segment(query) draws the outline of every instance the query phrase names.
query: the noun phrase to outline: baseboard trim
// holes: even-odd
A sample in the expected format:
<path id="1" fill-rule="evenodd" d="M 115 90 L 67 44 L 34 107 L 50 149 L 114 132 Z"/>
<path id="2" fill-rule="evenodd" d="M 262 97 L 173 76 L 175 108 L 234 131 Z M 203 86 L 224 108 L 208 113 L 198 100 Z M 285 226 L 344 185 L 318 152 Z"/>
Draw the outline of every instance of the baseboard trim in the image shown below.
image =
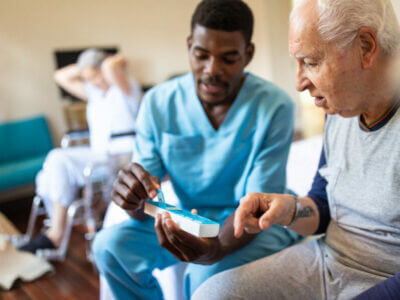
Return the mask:
<path id="1" fill-rule="evenodd" d="M 35 193 L 35 184 L 33 183 L 5 190 L 0 191 L 0 203 L 3 203 L 8 202 L 22 198 L 31 196 L 33 197 Z"/>

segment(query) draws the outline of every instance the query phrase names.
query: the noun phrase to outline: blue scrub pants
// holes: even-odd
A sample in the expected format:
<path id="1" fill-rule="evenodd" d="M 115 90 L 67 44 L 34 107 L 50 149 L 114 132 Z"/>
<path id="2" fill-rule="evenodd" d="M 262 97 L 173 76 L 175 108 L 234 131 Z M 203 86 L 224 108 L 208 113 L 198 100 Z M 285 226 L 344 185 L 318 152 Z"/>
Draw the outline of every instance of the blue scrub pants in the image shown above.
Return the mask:
<path id="1" fill-rule="evenodd" d="M 98 268 L 106 279 L 115 298 L 120 299 L 163 299 L 162 291 L 157 281 L 151 273 L 156 268 L 163 269 L 179 262 L 169 252 L 160 246 L 154 228 L 154 219 L 150 218 L 143 221 L 138 221 L 131 219 L 120 224 L 104 229 L 98 233 L 93 244 L 93 250 Z M 227 256 L 219 262 L 209 266 L 189 264 L 185 271 L 184 282 L 185 295 L 188 300 L 200 284 L 213 275 L 222 271 L 233 268 L 277 252 L 291 245 L 299 239 L 298 235 L 293 232 L 287 231 L 281 227 L 274 225 L 267 231 L 259 233 L 255 239 L 248 245 Z"/>

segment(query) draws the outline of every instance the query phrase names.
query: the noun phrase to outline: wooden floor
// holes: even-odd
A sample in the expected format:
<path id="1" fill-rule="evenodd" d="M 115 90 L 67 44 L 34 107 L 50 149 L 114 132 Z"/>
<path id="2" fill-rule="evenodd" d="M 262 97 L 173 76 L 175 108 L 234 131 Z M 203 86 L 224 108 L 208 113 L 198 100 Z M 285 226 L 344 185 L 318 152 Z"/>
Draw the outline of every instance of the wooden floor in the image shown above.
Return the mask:
<path id="1" fill-rule="evenodd" d="M 86 260 L 85 251 L 85 243 L 83 231 L 76 227 L 72 233 L 70 244 L 66 260 L 63 262 L 51 262 L 55 269 L 54 273 L 48 274 L 33 282 L 27 283 L 18 281 L 10 291 L 0 291 L 0 299 L 14 299 L 23 300 L 27 299 L 38 300 L 55 299 L 59 300 L 66 299 L 99 299 L 99 283 L 98 278 L 91 264 Z M 17 227 L 21 232 L 25 232 L 28 218 L 30 199 L 23 199 L 16 205 L 0 205 L 0 211 L 4 213 Z"/>

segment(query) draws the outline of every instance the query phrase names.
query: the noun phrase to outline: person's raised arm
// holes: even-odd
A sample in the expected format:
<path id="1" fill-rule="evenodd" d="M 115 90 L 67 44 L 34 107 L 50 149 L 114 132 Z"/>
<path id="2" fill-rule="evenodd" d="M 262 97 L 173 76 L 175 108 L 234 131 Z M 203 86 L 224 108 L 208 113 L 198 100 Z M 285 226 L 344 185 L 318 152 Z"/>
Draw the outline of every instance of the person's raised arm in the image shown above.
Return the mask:
<path id="1" fill-rule="evenodd" d="M 54 79 L 56 83 L 71 94 L 80 99 L 85 100 L 87 99 L 84 87 L 83 79 L 80 76 L 80 72 L 78 68 L 77 64 L 72 64 L 57 70 L 54 74 Z"/>
<path id="2" fill-rule="evenodd" d="M 121 89 L 126 96 L 130 96 L 132 94 L 131 85 L 128 77 L 126 67 L 127 69 L 127 59 L 121 54 L 117 54 L 112 56 L 107 57 L 102 64 L 101 69 L 106 80 L 110 85 L 114 85 Z"/>

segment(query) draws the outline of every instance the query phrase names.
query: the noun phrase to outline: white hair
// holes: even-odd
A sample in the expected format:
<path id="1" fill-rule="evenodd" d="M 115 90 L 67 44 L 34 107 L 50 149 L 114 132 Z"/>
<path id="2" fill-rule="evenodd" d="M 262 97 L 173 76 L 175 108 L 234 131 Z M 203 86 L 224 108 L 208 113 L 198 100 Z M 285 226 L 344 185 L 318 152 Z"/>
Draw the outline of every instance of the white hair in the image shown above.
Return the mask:
<path id="1" fill-rule="evenodd" d="M 384 53 L 391 55 L 397 52 L 400 47 L 400 28 L 397 18 L 390 0 L 313 0 L 317 2 L 319 15 L 318 29 L 323 40 L 327 42 L 336 42 L 339 48 L 344 49 L 349 46 L 355 39 L 360 28 L 365 27 L 371 28 L 376 32 L 379 44 Z M 310 0 L 297 0 L 291 15 L 291 20 L 299 8 Z"/>
<path id="2" fill-rule="evenodd" d="M 106 57 L 106 53 L 104 51 L 94 48 L 89 48 L 82 52 L 79 56 L 77 62 L 78 69 L 81 71 L 85 68 L 88 67 L 93 67 L 100 70 L 102 62 L 104 61 Z"/>

